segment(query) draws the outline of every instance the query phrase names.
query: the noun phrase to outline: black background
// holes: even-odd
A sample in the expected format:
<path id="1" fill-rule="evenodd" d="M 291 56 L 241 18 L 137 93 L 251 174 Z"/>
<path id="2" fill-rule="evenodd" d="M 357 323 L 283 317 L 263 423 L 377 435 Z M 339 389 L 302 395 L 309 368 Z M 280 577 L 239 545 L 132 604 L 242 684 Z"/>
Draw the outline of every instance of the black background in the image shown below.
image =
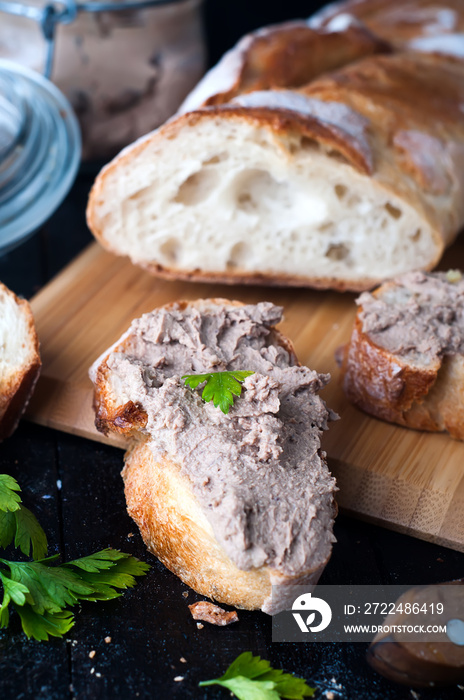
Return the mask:
<path id="1" fill-rule="evenodd" d="M 0 632 L 0 698 L 7 700 L 15 698 L 53 699 L 78 697 L 84 699 L 142 698 L 215 699 L 230 697 L 227 691 L 219 688 L 198 689 L 198 681 L 219 676 L 239 653 L 248 649 L 270 660 L 272 664 L 302 676 L 318 687 L 317 697 L 325 697 L 326 690 L 334 692 L 334 697 L 357 700 L 412 700 L 411 689 L 394 685 L 373 672 L 365 662 L 366 644 L 271 644 L 271 619 L 262 613 L 239 612 L 240 622 L 225 628 L 206 626 L 198 631 L 186 605 L 200 598 L 189 589 L 146 552 L 135 526 L 126 514 L 121 481 L 122 451 L 23 422 L 14 436 L 0 446 L 0 472 L 15 475 L 23 488 L 23 501 L 37 514 L 49 536 L 51 554 L 60 551 L 68 560 L 110 545 L 134 554 L 152 564 L 151 571 L 136 587 L 117 600 L 101 604 L 86 604 L 76 611 L 76 624 L 66 639 L 42 643 L 26 640 L 13 617 L 10 630 Z M 342 515 L 338 517 L 335 530 L 338 541 L 322 579 L 323 583 L 391 583 L 412 584 L 444 581 L 464 575 L 464 555 L 459 553 L 363 523 Z M 92 240 L 84 219 L 85 202 L 94 175 L 83 169 L 69 196 L 45 227 L 19 248 L 0 259 L 0 278 L 17 293 L 30 297 Z M 321 4 L 295 1 L 270 2 L 209 0 L 205 14 L 212 63 L 244 33 L 260 25 L 308 15 Z M 464 700 L 464 691 L 454 688 L 417 691 L 423 700 Z M 172 680 L 179 675 L 185 676 L 182 682 Z M 103 642 L 110 635 L 111 644 Z"/>

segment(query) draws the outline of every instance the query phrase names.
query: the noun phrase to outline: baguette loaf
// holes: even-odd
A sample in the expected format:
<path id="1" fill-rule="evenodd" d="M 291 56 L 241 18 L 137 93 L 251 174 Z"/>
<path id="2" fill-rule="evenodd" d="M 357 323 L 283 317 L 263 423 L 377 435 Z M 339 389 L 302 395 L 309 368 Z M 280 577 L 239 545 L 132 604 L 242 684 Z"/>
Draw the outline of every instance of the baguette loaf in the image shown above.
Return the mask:
<path id="1" fill-rule="evenodd" d="M 19 298 L 4 285 L 0 283 L 0 440 L 10 436 L 15 429 L 27 405 L 39 375 L 41 366 L 38 339 L 31 309 L 27 301 Z"/>
<path id="2" fill-rule="evenodd" d="M 329 558 L 333 540 L 332 527 L 335 508 L 333 497 L 335 486 L 320 448 L 320 435 L 331 415 L 316 393 L 329 379 L 298 364 L 291 343 L 273 327 L 281 318 L 281 309 L 265 302 L 254 307 L 224 300 L 203 300 L 167 305 L 133 322 L 128 332 L 93 365 L 90 373 L 95 386 L 96 426 L 103 432 L 113 431 L 132 436 L 133 444 L 126 456 L 123 474 L 128 511 L 139 527 L 146 545 L 167 567 L 198 592 L 219 601 L 247 609 L 260 609 L 272 615 L 285 607 L 295 585 L 314 585 Z M 243 382 L 243 392 L 226 415 L 188 388 L 181 379 L 183 374 L 239 370 L 255 371 Z"/>
<path id="3" fill-rule="evenodd" d="M 349 399 L 361 409 L 379 418 L 412 428 L 430 431 L 448 431 L 453 438 L 464 439 L 464 281 L 460 273 L 451 270 L 449 273 L 411 273 L 383 285 L 372 293 L 365 293 L 358 299 L 359 309 L 350 341 L 343 350 L 342 367 L 344 389 Z"/>
<path id="4" fill-rule="evenodd" d="M 438 56 L 412 53 L 370 57 L 321 78 L 298 90 L 270 90 L 241 95 L 229 104 L 186 113 L 122 152 L 97 178 L 89 199 L 88 223 L 95 236 L 109 250 L 126 256 L 155 274 L 173 278 L 234 283 L 277 284 L 360 290 L 409 270 L 433 268 L 464 222 L 464 61 Z"/>

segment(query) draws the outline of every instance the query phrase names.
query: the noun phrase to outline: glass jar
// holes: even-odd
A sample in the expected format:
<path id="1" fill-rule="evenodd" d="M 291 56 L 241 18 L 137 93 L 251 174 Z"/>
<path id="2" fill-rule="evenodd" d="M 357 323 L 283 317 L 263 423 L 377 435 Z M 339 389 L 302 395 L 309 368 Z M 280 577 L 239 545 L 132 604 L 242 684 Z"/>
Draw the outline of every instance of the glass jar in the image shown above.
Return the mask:
<path id="1" fill-rule="evenodd" d="M 68 98 L 76 112 L 81 126 L 83 139 L 83 158 L 87 160 L 106 160 L 113 156 L 124 146 L 161 124 L 172 115 L 205 70 L 205 56 L 201 18 L 201 0 L 156 0 L 99 2 L 67 0 L 61 5 L 51 4 L 46 0 L 29 0 L 22 2 L 0 0 L 0 55 L 47 74 Z"/>
<path id="2" fill-rule="evenodd" d="M 80 160 L 80 135 L 77 120 L 68 101 L 52 83 L 39 74 L 12 62 L 0 59 L 0 252 L 3 253 L 14 247 L 31 234 L 51 215 L 65 197 L 75 178 Z"/>

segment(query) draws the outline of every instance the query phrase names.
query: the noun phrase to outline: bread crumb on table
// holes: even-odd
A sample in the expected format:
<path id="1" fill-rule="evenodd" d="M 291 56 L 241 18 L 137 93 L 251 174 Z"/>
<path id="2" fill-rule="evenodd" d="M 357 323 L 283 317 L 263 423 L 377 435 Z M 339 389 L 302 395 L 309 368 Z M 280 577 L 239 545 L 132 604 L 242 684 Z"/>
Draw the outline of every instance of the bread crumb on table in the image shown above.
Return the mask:
<path id="1" fill-rule="evenodd" d="M 95 657 L 96 653 L 96 651 L 95 650 L 91 650 L 89 653 L 89 658 L 92 659 Z"/>
<path id="2" fill-rule="evenodd" d="M 104 640 L 106 644 L 107 644 L 111 643 L 112 639 L 111 636 L 106 636 Z"/>
<path id="3" fill-rule="evenodd" d="M 187 661 L 184 657 L 180 657 L 180 662 L 183 663 L 187 663 Z"/>
<path id="4" fill-rule="evenodd" d="M 175 682 L 180 682 L 184 680 L 184 677 L 182 676 L 177 676 L 173 678 Z"/>
<path id="5" fill-rule="evenodd" d="M 202 623 L 198 622 L 197 623 L 197 628 L 199 629 L 203 629 L 204 627 L 204 625 Z"/>
<path id="6" fill-rule="evenodd" d="M 208 601 L 199 601 L 188 606 L 194 620 L 201 620 L 219 626 L 224 626 L 239 621 L 239 619 L 236 611 L 227 611 L 220 607 Z"/>

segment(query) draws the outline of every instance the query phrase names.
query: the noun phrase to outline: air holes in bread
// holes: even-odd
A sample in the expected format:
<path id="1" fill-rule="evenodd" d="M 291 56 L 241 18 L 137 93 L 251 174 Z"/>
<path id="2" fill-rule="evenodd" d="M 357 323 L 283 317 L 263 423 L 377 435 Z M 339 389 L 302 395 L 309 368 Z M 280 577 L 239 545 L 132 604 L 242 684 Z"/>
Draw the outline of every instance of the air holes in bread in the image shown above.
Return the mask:
<path id="1" fill-rule="evenodd" d="M 229 258 L 227 262 L 227 269 L 233 269 L 239 267 L 243 267 L 250 253 L 250 249 L 247 243 L 240 241 L 235 244 L 230 251 Z"/>
<path id="2" fill-rule="evenodd" d="M 385 205 L 385 208 L 391 217 L 395 219 L 399 219 L 402 215 L 402 211 L 398 208 L 387 202 Z"/>
<path id="3" fill-rule="evenodd" d="M 287 185 L 277 182 L 268 172 L 258 169 L 243 170 L 237 177 L 235 187 L 235 196 L 237 207 L 244 211 L 251 211 L 262 205 L 263 201 L 272 202 L 277 202 L 282 205 L 288 200 Z"/>
<path id="4" fill-rule="evenodd" d="M 172 264 L 176 263 L 179 257 L 181 247 L 179 241 L 174 238 L 170 238 L 163 243 L 160 247 L 160 252 L 166 262 Z"/>
<path id="5" fill-rule="evenodd" d="M 344 243 L 340 243 L 336 244 L 331 244 L 328 248 L 325 254 L 329 259 L 337 261 L 344 260 L 349 256 L 350 250 Z"/>
<path id="6" fill-rule="evenodd" d="M 347 187 L 346 186 L 341 184 L 337 184 L 334 188 L 336 196 L 339 198 L 337 199 L 343 199 L 347 191 Z"/>
<path id="7" fill-rule="evenodd" d="M 204 166 L 210 165 L 214 165 L 222 162 L 228 159 L 228 153 L 224 152 L 215 155 L 211 157 L 205 161 L 203 163 Z"/>
<path id="8" fill-rule="evenodd" d="M 304 150 L 314 150 L 319 148 L 317 141 L 308 137 L 304 136 L 301 139 L 300 144 L 300 148 Z"/>
<path id="9" fill-rule="evenodd" d="M 207 199 L 217 184 L 217 176 L 213 170 L 201 170 L 189 176 L 179 188 L 177 194 L 173 200 L 187 206 L 192 206 L 198 204 Z"/>

